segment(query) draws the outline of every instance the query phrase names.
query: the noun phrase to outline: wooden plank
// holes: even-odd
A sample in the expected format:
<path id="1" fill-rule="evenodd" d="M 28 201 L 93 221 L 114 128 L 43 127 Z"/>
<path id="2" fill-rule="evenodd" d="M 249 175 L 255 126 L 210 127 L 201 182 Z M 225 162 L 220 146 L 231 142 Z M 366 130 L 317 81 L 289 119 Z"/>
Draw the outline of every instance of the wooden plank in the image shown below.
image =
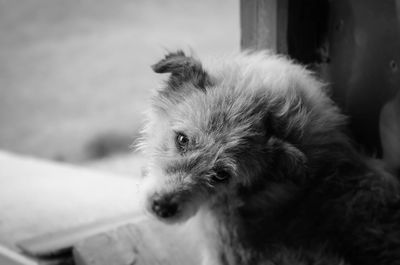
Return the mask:
<path id="1" fill-rule="evenodd" d="M 277 52 L 283 54 L 288 54 L 288 37 L 287 39 L 288 33 L 288 9 L 289 7 L 288 0 L 281 0 L 276 4 L 278 5 L 277 10 Z"/>
<path id="2" fill-rule="evenodd" d="M 260 49 L 267 48 L 276 50 L 276 26 L 277 4 L 277 0 L 241 0 L 240 4 L 241 18 L 241 45 L 242 49 Z"/>
<path id="3" fill-rule="evenodd" d="M 288 0 L 240 0 L 241 36 L 241 49 L 248 49 L 256 50 L 265 49 L 269 49 L 276 52 L 285 53 L 287 52 L 287 42 L 286 38 L 287 26 L 287 16 Z"/>
<path id="4" fill-rule="evenodd" d="M 380 138 L 382 146 L 383 154 L 383 159 L 386 165 L 387 169 L 394 174 L 400 177 L 400 89 L 394 98 L 384 105 L 380 113 L 379 125 L 380 131 Z"/>
<path id="5" fill-rule="evenodd" d="M 108 220 L 116 218 L 142 214 L 142 210 L 139 195 L 139 189 L 140 179 L 127 177 L 99 172 L 75 166 L 8 154 L 0 151 L 0 244 L 17 251 L 16 243 L 43 235 L 47 235 L 97 222 L 97 220 Z M 41 252 L 40 248 L 36 251 Z"/>
<path id="6" fill-rule="evenodd" d="M 76 245 L 73 252 L 76 265 L 107 265 L 111 264 L 118 265 L 173 265 L 200 264 L 200 248 L 193 235 L 193 231 L 189 231 L 188 227 L 180 225 L 174 226 L 166 225 L 149 219 L 138 223 L 122 226 L 114 230 L 94 236 L 83 241 Z"/>
<path id="7" fill-rule="evenodd" d="M 27 258 L 24 256 L 16 252 L 6 248 L 2 246 L 0 246 L 0 264 L 3 265 L 38 265 L 38 263 L 37 262 Z"/>
<path id="8" fill-rule="evenodd" d="M 44 258 L 54 256 L 63 253 L 67 250 L 72 248 L 73 245 L 86 238 L 109 230 L 124 224 L 140 222 L 145 216 L 138 216 L 137 213 L 132 213 L 127 215 L 111 219 L 101 220 L 81 226 L 52 233 L 39 236 L 18 242 L 17 245 L 24 253 L 40 258 Z"/>

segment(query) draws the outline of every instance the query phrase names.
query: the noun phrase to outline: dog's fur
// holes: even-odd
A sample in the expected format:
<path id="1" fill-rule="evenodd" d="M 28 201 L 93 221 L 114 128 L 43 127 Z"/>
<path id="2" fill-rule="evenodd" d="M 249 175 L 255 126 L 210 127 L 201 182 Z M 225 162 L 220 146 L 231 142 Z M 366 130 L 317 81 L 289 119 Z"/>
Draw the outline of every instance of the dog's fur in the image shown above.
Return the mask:
<path id="1" fill-rule="evenodd" d="M 326 94 L 322 85 L 309 71 L 285 58 L 265 52 L 255 53 L 243 53 L 206 64 L 180 51 L 170 54 L 152 67 L 156 73 L 170 73 L 168 83 L 154 95 L 147 125 L 144 131 L 141 147 L 148 159 L 147 177 L 150 181 L 146 207 L 160 219 L 167 222 L 181 222 L 195 215 L 204 226 L 201 231 L 205 236 L 207 250 L 204 257 L 204 264 L 224 265 L 243 264 L 400 264 L 400 215 L 399 184 L 396 178 L 381 170 L 378 163 L 368 160 L 356 152 L 345 132 L 346 119 Z M 178 136 L 183 134 L 187 136 L 182 143 L 177 143 Z M 169 211 L 171 205 L 175 205 L 177 209 Z M 154 208 L 155 202 L 161 205 Z"/>

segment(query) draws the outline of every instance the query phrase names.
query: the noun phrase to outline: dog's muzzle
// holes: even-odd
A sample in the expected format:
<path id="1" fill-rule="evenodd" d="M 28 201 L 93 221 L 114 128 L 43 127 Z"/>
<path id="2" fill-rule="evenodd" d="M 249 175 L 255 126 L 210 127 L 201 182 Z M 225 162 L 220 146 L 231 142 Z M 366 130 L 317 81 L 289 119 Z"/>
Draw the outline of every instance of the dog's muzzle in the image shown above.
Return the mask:
<path id="1" fill-rule="evenodd" d="M 173 217 L 174 216 L 178 213 L 178 203 L 174 202 L 172 196 L 160 196 L 157 195 L 153 196 L 150 203 L 151 203 L 151 211 L 157 216 L 164 219 Z"/>

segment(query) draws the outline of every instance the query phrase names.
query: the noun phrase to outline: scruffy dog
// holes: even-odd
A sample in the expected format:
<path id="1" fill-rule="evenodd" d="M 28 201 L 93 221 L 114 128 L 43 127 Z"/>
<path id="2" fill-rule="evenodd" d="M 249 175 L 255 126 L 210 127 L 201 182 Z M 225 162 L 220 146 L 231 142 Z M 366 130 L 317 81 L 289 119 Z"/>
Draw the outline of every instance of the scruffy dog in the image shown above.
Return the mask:
<path id="1" fill-rule="evenodd" d="M 381 169 L 377 163 L 367 159 L 356 152 L 345 132 L 346 119 L 326 94 L 321 83 L 306 69 L 282 57 L 267 53 L 244 53 L 206 64 L 180 51 L 170 54 L 153 66 L 155 73 L 170 73 L 167 84 L 154 96 L 141 147 L 150 162 L 147 170 L 148 188 L 146 204 L 148 210 L 161 220 L 170 223 L 185 221 L 196 214 L 206 243 L 203 263 L 211 265 L 303 264 L 400 264 L 400 205 L 398 180 Z"/>

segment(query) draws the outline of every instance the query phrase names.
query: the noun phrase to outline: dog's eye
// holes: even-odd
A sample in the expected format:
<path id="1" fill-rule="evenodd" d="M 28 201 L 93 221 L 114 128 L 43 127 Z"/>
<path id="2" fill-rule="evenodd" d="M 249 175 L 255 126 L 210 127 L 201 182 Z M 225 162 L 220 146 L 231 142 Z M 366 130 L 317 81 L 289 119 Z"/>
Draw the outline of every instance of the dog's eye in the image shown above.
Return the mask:
<path id="1" fill-rule="evenodd" d="M 184 133 L 180 132 L 179 132 L 177 133 L 176 134 L 176 145 L 178 150 L 182 152 L 186 151 L 187 148 L 189 143 L 189 139 Z"/>
<path id="2" fill-rule="evenodd" d="M 215 174 L 212 175 L 212 181 L 215 182 L 224 182 L 228 180 L 231 176 L 229 172 L 225 170 L 221 169 L 215 171 Z"/>

